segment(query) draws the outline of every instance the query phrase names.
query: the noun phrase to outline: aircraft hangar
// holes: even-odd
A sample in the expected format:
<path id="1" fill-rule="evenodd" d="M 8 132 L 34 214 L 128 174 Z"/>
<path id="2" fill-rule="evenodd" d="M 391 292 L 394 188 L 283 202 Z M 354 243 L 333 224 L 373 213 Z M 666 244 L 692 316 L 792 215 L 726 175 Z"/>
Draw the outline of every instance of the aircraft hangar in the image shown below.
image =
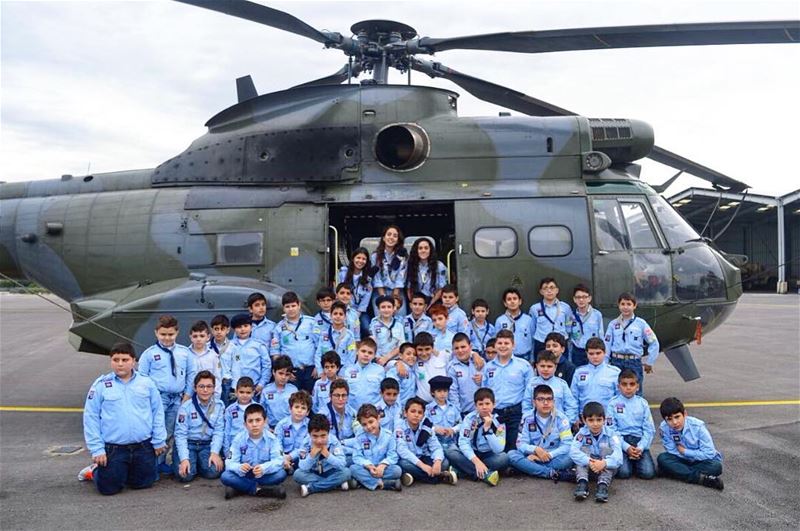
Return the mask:
<path id="1" fill-rule="evenodd" d="M 693 187 L 669 197 L 669 201 L 702 236 L 712 239 L 722 251 L 734 255 L 744 255 L 739 262 L 742 272 L 743 286 L 746 291 L 800 292 L 800 189 L 781 196 L 772 196 L 741 192 L 736 193 Z"/>

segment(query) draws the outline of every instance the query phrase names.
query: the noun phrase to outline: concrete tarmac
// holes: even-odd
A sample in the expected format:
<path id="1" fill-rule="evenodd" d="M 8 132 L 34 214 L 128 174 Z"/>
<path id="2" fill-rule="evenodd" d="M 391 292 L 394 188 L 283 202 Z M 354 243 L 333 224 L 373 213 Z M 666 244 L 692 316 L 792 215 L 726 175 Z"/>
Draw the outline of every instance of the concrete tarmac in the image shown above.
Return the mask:
<path id="1" fill-rule="evenodd" d="M 399 493 L 358 491 L 318 494 L 301 500 L 295 483 L 287 479 L 288 499 L 281 501 L 241 497 L 226 502 L 219 482 L 198 479 L 185 487 L 164 476 L 153 488 L 103 498 L 90 483 L 76 481 L 76 474 L 90 459 L 85 450 L 73 455 L 53 456 L 47 451 L 55 446 L 84 445 L 80 412 L 13 411 L 10 406 L 81 408 L 89 385 L 99 374 L 109 372 L 107 357 L 75 352 L 65 339 L 71 316 L 35 296 L 0 294 L 0 529 L 236 529 L 262 527 L 273 529 L 539 529 L 590 529 L 623 528 L 670 529 L 797 528 L 800 518 L 800 338 L 800 300 L 794 295 L 745 294 L 731 318 L 722 327 L 691 348 L 703 378 L 685 384 L 662 355 L 645 382 L 645 395 L 652 405 L 671 395 L 689 403 L 688 412 L 706 421 L 718 448 L 724 455 L 724 492 L 663 479 L 614 481 L 608 505 L 572 500 L 573 485 L 533 479 L 503 478 L 495 488 L 461 479 L 456 487 L 415 485 Z M 766 401 L 789 401 L 779 405 L 752 405 Z M 652 447 L 654 456 L 663 451 L 658 441 Z"/>

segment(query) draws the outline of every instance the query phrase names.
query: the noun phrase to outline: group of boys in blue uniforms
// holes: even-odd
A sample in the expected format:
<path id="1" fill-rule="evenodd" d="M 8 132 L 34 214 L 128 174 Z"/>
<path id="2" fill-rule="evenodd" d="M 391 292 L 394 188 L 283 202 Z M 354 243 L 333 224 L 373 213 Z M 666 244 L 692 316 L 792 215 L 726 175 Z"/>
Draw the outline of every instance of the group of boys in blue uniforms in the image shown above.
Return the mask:
<path id="1" fill-rule="evenodd" d="M 282 297 L 284 316 L 277 324 L 266 318 L 266 297 L 256 292 L 247 299 L 249 313 L 228 318 L 221 315 L 191 326 L 189 347 L 177 345 L 178 323 L 173 316 L 160 316 L 155 331 L 157 342 L 141 354 L 136 370 L 132 346 L 118 343 L 111 350 L 112 373 L 97 378 L 87 395 L 83 428 L 94 466 L 88 468 L 100 493 L 113 495 L 124 487 L 141 488 L 151 485 L 164 472 L 185 483 L 196 476 L 223 481 L 228 498 L 239 493 L 284 498 L 283 481 L 291 474 L 303 496 L 334 489 L 400 490 L 417 482 L 456 484 L 459 476 L 497 485 L 503 472 L 577 482 L 575 499 L 586 499 L 590 477 L 597 477 L 596 501 L 607 502 L 612 478 L 635 475 L 648 480 L 657 472 L 649 449 L 656 432 L 647 402 L 640 395 L 645 372 L 650 372 L 659 352 L 658 340 L 646 322 L 635 315 L 636 301 L 630 293 L 619 296 L 620 315 L 603 330 L 603 315 L 591 306 L 591 293 L 584 285 L 574 288 L 575 309 L 557 299 L 558 287 L 552 278 L 540 282 L 542 300 L 523 314 L 521 293 L 512 287 L 503 292 L 504 314 L 489 324 L 487 302 L 475 300 L 470 320 L 458 305 L 458 292 L 454 285 L 439 285 L 434 293 L 440 303 L 429 306 L 431 298 L 423 292 L 409 293 L 409 314 L 401 317 L 399 298 L 386 294 L 375 297 L 376 314 L 364 331 L 361 307 L 352 296 L 359 286 L 345 283 L 318 292 L 319 314 L 303 316 L 298 296 L 290 291 Z M 687 416 L 680 401 L 672 397 L 661 404 L 660 436 L 666 452 L 658 456 L 660 474 L 721 489 L 721 459 L 703 422 Z M 172 465 L 165 463 L 172 446 Z"/>

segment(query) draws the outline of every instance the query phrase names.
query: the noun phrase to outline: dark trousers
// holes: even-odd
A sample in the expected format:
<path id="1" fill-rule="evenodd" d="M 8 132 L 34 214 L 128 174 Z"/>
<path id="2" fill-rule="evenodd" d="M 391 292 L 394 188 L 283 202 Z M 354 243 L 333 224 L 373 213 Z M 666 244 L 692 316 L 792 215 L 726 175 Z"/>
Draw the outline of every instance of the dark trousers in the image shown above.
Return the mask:
<path id="1" fill-rule="evenodd" d="M 315 380 L 312 377 L 312 373 L 315 368 L 312 364 L 301 369 L 299 368 L 292 370 L 296 378 L 294 385 L 300 390 L 305 390 L 309 393 L 313 393 L 313 389 Z"/>
<path id="2" fill-rule="evenodd" d="M 512 450 L 516 449 L 516 443 L 519 430 L 519 426 L 521 421 L 522 413 L 521 403 L 501 409 L 494 409 L 499 421 L 505 424 L 506 430 L 506 442 L 504 450 L 506 453 Z"/>
<path id="3" fill-rule="evenodd" d="M 648 448 L 642 452 L 641 458 L 633 460 L 628 457 L 627 453 L 623 451 L 623 461 L 617 472 L 616 477 L 620 479 L 630 478 L 633 473 L 641 479 L 650 479 L 654 478 L 656 474 L 655 465 Z M 636 446 L 641 438 L 633 435 L 624 435 L 623 438 L 628 445 Z"/>
<path id="4" fill-rule="evenodd" d="M 533 360 L 535 363 L 536 357 L 540 351 L 545 350 L 545 342 L 540 342 L 540 341 L 533 339 L 532 356 Z"/>
<path id="5" fill-rule="evenodd" d="M 135 489 L 148 488 L 156 481 L 156 457 L 151 442 L 147 440 L 140 443 L 125 445 L 118 445 L 107 443 L 105 447 L 107 459 L 106 467 L 99 466 L 94 470 L 93 479 L 99 492 L 104 495 L 112 495 L 118 493 L 126 486 Z"/>
<path id="6" fill-rule="evenodd" d="M 404 459 L 400 459 L 398 463 L 403 472 L 409 474 L 417 481 L 432 484 L 437 484 L 441 482 L 440 476 L 430 476 L 415 464 L 417 463 Z M 433 466 L 433 461 L 430 456 L 422 456 L 418 459 L 428 466 Z M 447 471 L 450 465 L 446 457 L 441 464 L 441 468 L 442 472 Z"/>
<path id="7" fill-rule="evenodd" d="M 658 471 L 660 475 L 680 480 L 689 483 L 700 483 L 700 474 L 718 476 L 722 474 L 722 462 L 717 460 L 691 461 L 667 452 L 657 455 Z"/>
<path id="8" fill-rule="evenodd" d="M 588 358 L 585 349 L 577 347 L 573 345 L 571 351 L 570 358 L 571 356 L 571 361 L 576 368 L 584 365 L 588 364 Z"/>

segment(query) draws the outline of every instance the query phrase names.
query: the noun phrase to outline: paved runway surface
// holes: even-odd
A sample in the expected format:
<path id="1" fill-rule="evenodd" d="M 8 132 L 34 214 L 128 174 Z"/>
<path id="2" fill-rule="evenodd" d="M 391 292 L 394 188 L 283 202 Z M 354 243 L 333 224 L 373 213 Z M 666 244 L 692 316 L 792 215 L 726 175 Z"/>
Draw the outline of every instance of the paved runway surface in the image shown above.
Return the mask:
<path id="1" fill-rule="evenodd" d="M 301 499 L 291 479 L 286 484 L 290 495 L 286 501 L 240 498 L 225 502 L 220 484 L 200 479 L 184 487 L 165 477 L 151 490 L 125 492 L 113 497 L 101 497 L 90 484 L 76 481 L 76 472 L 90 461 L 85 451 L 69 456 L 51 456 L 47 450 L 58 445 L 83 445 L 80 412 L 10 411 L 7 406 L 82 407 L 87 388 L 97 375 L 109 371 L 107 357 L 74 352 L 65 339 L 70 315 L 32 296 L 0 294 L 0 529 L 220 529 L 266 527 L 273 529 L 474 529 L 485 530 L 546 528 L 573 529 L 637 528 L 658 529 L 712 528 L 796 528 L 800 519 L 800 369 L 800 301 L 796 295 L 745 295 L 727 323 L 692 349 L 703 378 L 684 384 L 662 355 L 646 382 L 646 397 L 653 405 L 670 395 L 698 405 L 688 411 L 706 421 L 718 447 L 724 454 L 724 492 L 662 479 L 615 481 L 611 488 L 611 502 L 603 506 L 589 500 L 579 505 L 571 499 L 572 486 L 543 480 L 504 478 L 496 489 L 462 480 L 456 487 L 415 485 L 400 493 L 334 492 Z M 791 401 L 784 405 L 742 405 L 738 402 Z M 653 454 L 661 452 L 660 443 L 655 443 Z"/>

